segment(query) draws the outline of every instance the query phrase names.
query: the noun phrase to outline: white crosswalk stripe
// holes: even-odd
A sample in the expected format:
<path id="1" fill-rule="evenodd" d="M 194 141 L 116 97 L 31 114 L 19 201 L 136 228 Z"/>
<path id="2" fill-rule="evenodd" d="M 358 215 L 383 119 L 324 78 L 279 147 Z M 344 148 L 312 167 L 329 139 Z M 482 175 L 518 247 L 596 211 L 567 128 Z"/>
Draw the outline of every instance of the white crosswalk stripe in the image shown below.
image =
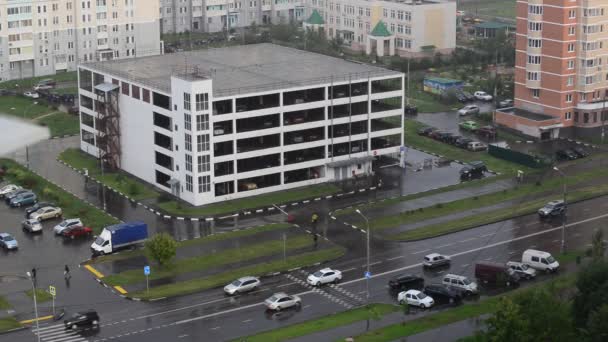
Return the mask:
<path id="1" fill-rule="evenodd" d="M 39 329 L 32 329 L 32 331 L 35 335 L 39 335 L 43 342 L 81 342 L 88 341 L 80 335 L 78 331 L 66 330 L 64 324 L 57 324 L 52 326 L 42 327 Z"/>

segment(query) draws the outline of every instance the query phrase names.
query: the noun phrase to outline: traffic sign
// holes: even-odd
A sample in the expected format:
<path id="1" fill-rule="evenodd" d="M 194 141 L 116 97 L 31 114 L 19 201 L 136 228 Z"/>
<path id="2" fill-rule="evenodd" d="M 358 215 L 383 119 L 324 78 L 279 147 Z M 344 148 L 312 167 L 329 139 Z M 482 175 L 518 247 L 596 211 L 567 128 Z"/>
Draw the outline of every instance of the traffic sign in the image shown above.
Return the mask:
<path id="1" fill-rule="evenodd" d="M 54 298 L 56 295 L 56 288 L 53 286 L 49 286 L 49 292 Z"/>
<path id="2" fill-rule="evenodd" d="M 150 276 L 150 266 L 144 266 L 144 275 L 148 276 L 149 274 Z"/>
<path id="3" fill-rule="evenodd" d="M 400 149 L 401 152 L 404 152 L 406 148 L 405 146 L 401 146 Z"/>
<path id="4" fill-rule="evenodd" d="M 371 272 L 366 271 L 365 273 L 365 277 L 366 279 L 370 279 L 371 277 Z"/>

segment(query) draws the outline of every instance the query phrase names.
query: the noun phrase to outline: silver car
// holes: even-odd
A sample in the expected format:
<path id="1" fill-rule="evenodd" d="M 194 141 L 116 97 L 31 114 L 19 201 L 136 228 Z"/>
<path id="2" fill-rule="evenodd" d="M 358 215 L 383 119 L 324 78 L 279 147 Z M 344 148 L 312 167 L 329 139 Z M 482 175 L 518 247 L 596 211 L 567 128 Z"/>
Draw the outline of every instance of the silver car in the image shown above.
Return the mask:
<path id="1" fill-rule="evenodd" d="M 42 230 L 42 226 L 40 222 L 36 219 L 27 219 L 22 222 L 22 228 L 27 231 L 31 233 L 37 232 L 41 232 Z"/>
<path id="2" fill-rule="evenodd" d="M 224 292 L 229 295 L 234 295 L 238 293 L 242 293 L 251 291 L 257 288 L 261 283 L 259 279 L 255 277 L 250 276 L 246 276 L 238 279 L 229 284 L 224 287 Z"/>
<path id="3" fill-rule="evenodd" d="M 292 307 L 297 307 L 301 306 L 301 297 L 294 295 L 290 296 L 283 292 L 279 292 L 272 295 L 270 298 L 266 299 L 264 303 L 269 310 L 281 311 L 280 310 Z"/>
<path id="4" fill-rule="evenodd" d="M 427 267 L 430 268 L 449 265 L 451 262 L 451 260 L 449 256 L 442 255 L 437 253 L 431 253 L 433 254 L 425 255 L 423 263 L 423 267 Z"/>

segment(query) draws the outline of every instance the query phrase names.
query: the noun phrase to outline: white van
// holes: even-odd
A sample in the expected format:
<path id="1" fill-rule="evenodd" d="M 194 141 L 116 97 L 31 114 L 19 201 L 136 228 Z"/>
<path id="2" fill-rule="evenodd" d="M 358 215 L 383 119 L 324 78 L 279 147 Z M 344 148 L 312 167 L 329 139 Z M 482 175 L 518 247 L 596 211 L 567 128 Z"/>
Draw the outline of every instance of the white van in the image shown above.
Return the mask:
<path id="1" fill-rule="evenodd" d="M 469 280 L 467 277 L 459 275 L 452 274 L 448 274 L 444 276 L 442 281 L 443 285 L 453 288 L 463 292 L 467 295 L 477 294 L 479 292 L 478 287 L 476 283 Z"/>
<path id="2" fill-rule="evenodd" d="M 523 251 L 522 259 L 522 263 L 526 264 L 535 269 L 542 271 L 553 272 L 559 269 L 559 263 L 553 258 L 551 254 L 547 252 L 530 249 Z"/>

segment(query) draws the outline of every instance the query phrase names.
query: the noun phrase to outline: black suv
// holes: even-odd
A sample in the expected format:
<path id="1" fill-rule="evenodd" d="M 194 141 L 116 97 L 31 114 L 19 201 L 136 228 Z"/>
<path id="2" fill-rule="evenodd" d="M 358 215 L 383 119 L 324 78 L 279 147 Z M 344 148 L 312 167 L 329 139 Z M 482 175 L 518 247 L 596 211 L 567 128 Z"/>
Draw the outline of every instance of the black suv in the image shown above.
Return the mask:
<path id="1" fill-rule="evenodd" d="M 65 328 L 68 329 L 76 329 L 83 326 L 90 326 L 97 327 L 99 324 L 99 317 L 96 311 L 92 310 L 87 311 L 75 313 L 68 319 L 64 320 Z"/>
<path id="2" fill-rule="evenodd" d="M 460 175 L 461 179 L 470 179 L 474 177 L 478 177 L 483 175 L 483 172 L 487 172 L 487 168 L 483 162 L 481 161 L 473 161 L 464 166 L 460 171 Z"/>
<path id="3" fill-rule="evenodd" d="M 545 206 L 540 209 L 539 209 L 538 213 L 541 218 L 544 218 L 556 216 L 563 215 L 566 209 L 566 205 L 563 200 L 556 200 L 554 201 L 548 202 Z"/>
<path id="4" fill-rule="evenodd" d="M 390 288 L 394 290 L 398 290 L 403 288 L 412 289 L 418 289 L 424 287 L 424 279 L 420 277 L 414 275 L 408 274 L 403 274 L 405 275 L 400 275 L 393 278 L 389 280 L 388 284 Z"/>
<path id="5" fill-rule="evenodd" d="M 564 149 L 566 150 L 558 150 L 556 153 L 556 158 L 559 160 L 573 160 L 578 159 L 578 155 L 573 151 L 569 149 Z"/>
<path id="6" fill-rule="evenodd" d="M 431 284 L 424 287 L 423 292 L 428 295 L 435 299 L 438 297 L 442 297 L 447 299 L 451 302 L 461 301 L 463 296 L 460 291 L 446 286 L 442 284 Z"/>

